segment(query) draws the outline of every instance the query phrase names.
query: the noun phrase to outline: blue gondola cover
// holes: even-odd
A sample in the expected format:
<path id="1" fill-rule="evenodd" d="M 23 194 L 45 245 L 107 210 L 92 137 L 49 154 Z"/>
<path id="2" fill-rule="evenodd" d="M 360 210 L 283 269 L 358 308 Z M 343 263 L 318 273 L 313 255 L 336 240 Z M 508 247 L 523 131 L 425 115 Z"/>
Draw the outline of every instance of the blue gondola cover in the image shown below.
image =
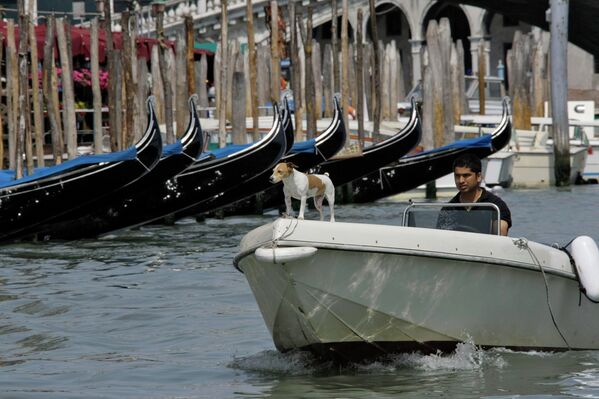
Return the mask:
<path id="1" fill-rule="evenodd" d="M 80 166 L 101 163 L 111 163 L 135 159 L 137 155 L 137 148 L 133 146 L 126 150 L 112 153 L 103 154 L 85 155 L 64 162 L 59 165 L 35 169 L 33 174 L 15 180 L 15 170 L 6 170 L 0 171 L 0 188 L 16 185 L 33 181 L 61 173 Z"/>

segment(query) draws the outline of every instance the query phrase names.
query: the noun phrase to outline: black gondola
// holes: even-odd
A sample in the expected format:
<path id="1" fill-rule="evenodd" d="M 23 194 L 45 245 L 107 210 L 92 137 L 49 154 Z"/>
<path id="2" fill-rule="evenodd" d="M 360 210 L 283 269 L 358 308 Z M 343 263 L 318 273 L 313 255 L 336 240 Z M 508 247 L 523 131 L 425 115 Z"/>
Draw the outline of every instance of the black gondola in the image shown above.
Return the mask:
<path id="1" fill-rule="evenodd" d="M 255 194 L 260 193 L 262 207 L 270 207 L 270 204 L 278 204 L 279 196 L 282 200 L 280 184 L 274 185 L 268 180 L 272 173 L 270 169 L 265 171 L 248 182 L 224 193 L 221 197 L 211 199 L 202 203 L 183 214 L 179 214 L 180 217 L 185 215 L 206 213 L 224 207 L 225 214 L 242 214 L 253 213 L 259 208 L 254 197 Z M 344 125 L 338 100 L 334 97 L 334 114 L 330 125 L 315 138 L 307 141 L 298 143 L 293 146 L 289 154 L 282 158 L 279 162 L 293 162 L 299 170 L 306 171 L 333 156 L 342 149 L 346 139 L 346 130 Z"/>
<path id="2" fill-rule="evenodd" d="M 270 168 L 260 174 L 226 191 L 220 195 L 214 197 L 179 212 L 177 212 L 173 215 L 174 219 L 178 219 L 189 216 L 207 212 L 227 205 L 260 191 L 261 184 L 264 176 L 270 175 Z M 285 98 L 281 117 L 282 121 L 282 129 L 285 131 L 286 145 L 284 154 L 289 155 L 294 146 L 294 131 L 291 119 L 291 114 L 287 98 Z"/>
<path id="3" fill-rule="evenodd" d="M 413 149 L 419 142 L 421 138 L 421 122 L 418 113 L 415 99 L 412 99 L 412 112 L 407 124 L 398 132 L 392 136 L 363 150 L 361 155 L 343 158 L 328 160 L 311 169 L 309 173 L 324 174 L 328 174 L 332 181 L 337 186 L 350 182 L 371 172 L 389 164 L 399 159 Z"/>
<path id="4" fill-rule="evenodd" d="M 285 98 L 283 103 L 282 120 L 282 127 L 285 132 L 286 144 L 284 154 L 288 154 L 292 150 L 294 143 L 294 130 L 293 125 L 291 119 L 291 114 L 287 98 Z"/>
<path id="5" fill-rule="evenodd" d="M 47 223 L 90 202 L 101 198 L 140 178 L 154 167 L 162 154 L 162 141 L 151 98 L 147 101 L 148 115 L 148 125 L 144 135 L 136 145 L 127 150 L 108 154 L 81 156 L 58 165 L 38 170 L 32 174 L 20 179 L 3 182 L 0 186 L 0 241 L 10 241 L 31 235 L 43 223 Z"/>
<path id="6" fill-rule="evenodd" d="M 183 136 L 176 143 L 165 146 L 160 161 L 152 170 L 133 183 L 128 185 L 106 197 L 101 202 L 96 201 L 87 206 L 70 213 L 59 221 L 54 221 L 39 228 L 36 235 L 39 239 L 74 239 L 94 237 L 105 231 L 109 231 L 136 224 L 145 220 L 145 215 L 134 211 L 140 208 L 140 203 L 147 201 L 164 182 L 182 171 L 198 158 L 203 148 L 204 138 L 196 108 L 195 95 L 188 100 L 189 112 L 189 123 Z"/>
<path id="7" fill-rule="evenodd" d="M 152 222 L 174 214 L 178 211 L 186 209 L 211 198 L 220 195 L 225 191 L 240 184 L 267 169 L 271 168 L 280 159 L 286 148 L 286 140 L 278 105 L 274 104 L 274 113 L 273 124 L 269 132 L 260 141 L 247 145 L 233 145 L 208 153 L 204 153 L 182 172 L 155 187 L 146 196 L 127 212 L 120 213 L 118 227 L 115 223 L 95 233 L 102 235 L 126 228 L 134 227 Z"/>
<path id="8" fill-rule="evenodd" d="M 310 173 L 328 174 L 335 186 L 339 186 L 359 178 L 382 166 L 387 165 L 405 155 L 417 145 L 421 137 L 421 122 L 416 107 L 416 102 L 412 99 L 412 112 L 407 124 L 397 133 L 385 140 L 364 149 L 362 155 L 328 160 L 308 168 Z M 274 185 L 266 180 L 265 184 L 270 185 L 261 196 L 261 207 L 265 209 L 280 207 L 284 202 L 284 197 L 280 184 Z M 239 206 L 230 210 L 226 209 L 225 213 L 250 213 L 257 207 L 249 204 L 244 209 Z"/>
<path id="9" fill-rule="evenodd" d="M 301 170 L 306 171 L 320 163 L 325 161 L 339 152 L 343 147 L 347 137 L 346 128 L 343 122 L 340 105 L 338 99 L 334 96 L 334 113 L 331 122 L 327 128 L 321 132 L 314 138 L 307 141 L 298 143 L 294 145 L 290 153 L 285 159 L 285 161 L 293 162 Z M 271 187 L 273 183 L 269 183 L 267 187 Z"/>
<path id="10" fill-rule="evenodd" d="M 488 135 L 472 140 L 462 140 L 446 146 L 410 156 L 402 158 L 394 165 L 382 168 L 353 182 L 353 202 L 361 203 L 374 201 L 389 196 L 411 190 L 419 186 L 451 173 L 454 160 L 468 151 L 475 154 L 482 159 L 498 151 L 508 144 L 511 136 L 511 124 L 508 101 L 504 99 L 503 106 L 503 115 L 501 120 L 492 135 Z"/>

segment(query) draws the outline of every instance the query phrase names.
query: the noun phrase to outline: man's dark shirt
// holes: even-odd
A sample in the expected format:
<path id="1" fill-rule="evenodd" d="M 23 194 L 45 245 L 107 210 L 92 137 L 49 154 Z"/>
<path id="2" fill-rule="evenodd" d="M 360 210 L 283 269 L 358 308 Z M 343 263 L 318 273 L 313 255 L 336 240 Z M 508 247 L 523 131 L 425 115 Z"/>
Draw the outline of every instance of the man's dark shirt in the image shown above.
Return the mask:
<path id="1" fill-rule="evenodd" d="M 492 231 L 492 221 L 497 219 L 496 211 L 492 211 L 487 207 L 473 207 L 469 210 L 462 208 L 454 208 L 448 207 L 441 210 L 438 220 L 438 228 L 454 230 L 471 231 L 483 233 L 496 233 L 496 231 Z M 500 219 L 506 221 L 509 229 L 512 226 L 511 213 L 505 202 L 497 196 L 481 187 L 482 191 L 481 197 L 475 202 L 480 203 L 490 203 L 494 204 L 499 208 L 500 214 Z M 449 203 L 460 203 L 460 192 L 449 201 Z"/>
<path id="2" fill-rule="evenodd" d="M 480 197 L 476 202 L 481 203 L 491 203 L 496 204 L 500 211 L 500 219 L 505 220 L 508 224 L 508 228 L 512 227 L 511 213 L 506 203 L 499 197 L 481 187 L 482 193 Z M 459 196 L 460 198 L 460 192 L 449 201 L 449 203 L 460 203 Z"/>

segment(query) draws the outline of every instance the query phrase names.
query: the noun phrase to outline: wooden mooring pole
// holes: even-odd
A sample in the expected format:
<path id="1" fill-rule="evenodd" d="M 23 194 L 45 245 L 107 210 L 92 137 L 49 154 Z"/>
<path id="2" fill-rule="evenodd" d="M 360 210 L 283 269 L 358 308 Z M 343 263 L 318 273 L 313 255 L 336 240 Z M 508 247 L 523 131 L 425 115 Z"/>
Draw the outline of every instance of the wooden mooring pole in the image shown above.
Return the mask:
<path id="1" fill-rule="evenodd" d="M 99 78 L 99 27 L 97 17 L 91 21 L 91 39 L 90 58 L 92 78 L 93 110 L 94 150 L 95 154 L 101 154 L 103 151 L 103 142 L 102 119 L 102 105 L 101 90 Z"/>
<path id="2" fill-rule="evenodd" d="M 271 0 L 270 4 L 271 18 L 270 22 L 271 32 L 271 101 L 279 103 L 280 99 L 281 75 L 280 68 L 279 33 L 279 9 L 277 1 Z"/>
<path id="3" fill-rule="evenodd" d="M 27 52 L 28 30 L 23 28 L 28 25 L 28 17 L 25 13 L 23 0 L 18 2 L 19 14 L 19 28 L 18 71 L 19 72 L 18 87 L 18 126 L 16 146 L 16 163 L 15 176 L 17 179 L 24 176 L 22 157 L 23 149 L 26 148 L 27 174 L 31 174 L 33 169 L 30 169 L 31 150 L 30 146 L 31 140 L 30 133 L 29 92 L 28 71 Z"/>
<path id="4" fill-rule="evenodd" d="M 111 4 L 110 0 L 103 0 L 103 4 L 104 16 L 103 25 L 105 36 L 105 50 L 107 67 L 109 79 L 109 85 L 107 89 L 107 98 L 109 113 L 109 129 L 111 145 L 111 150 L 114 151 L 118 149 L 118 140 L 117 140 L 120 130 L 120 126 L 117 126 L 117 100 L 116 81 L 115 58 L 112 34 L 112 22 Z"/>
<path id="5" fill-rule="evenodd" d="M 347 131 L 349 126 L 348 116 L 349 100 L 350 95 L 349 84 L 349 49 L 348 26 L 349 3 L 348 0 L 343 0 L 342 5 L 341 41 L 341 52 L 342 56 L 341 75 L 341 104 L 343 121 Z M 350 140 L 346 139 L 345 145 L 347 149 L 350 144 Z"/>
<path id="6" fill-rule="evenodd" d="M 62 163 L 63 145 L 62 125 L 60 117 L 58 101 L 58 89 L 56 75 L 56 67 L 54 61 L 54 43 L 55 17 L 51 15 L 47 18 L 46 25 L 46 32 L 44 48 L 44 58 L 42 79 L 43 95 L 50 125 L 52 142 L 52 152 L 55 165 Z"/>
<path id="7" fill-rule="evenodd" d="M 250 88 L 249 86 L 251 104 L 252 130 L 252 137 L 253 141 L 258 141 L 260 137 L 259 132 L 259 113 L 258 105 L 259 107 L 257 84 L 257 60 L 255 40 L 254 36 L 253 5 L 252 0 L 248 0 L 246 6 L 247 29 L 248 41 L 248 49 L 249 75 Z"/>
<path id="8" fill-rule="evenodd" d="M 485 91 L 486 82 L 485 84 L 486 64 L 484 46 L 484 41 L 479 42 L 478 55 L 478 76 L 479 98 L 479 115 L 485 115 L 486 102 Z"/>
<path id="9" fill-rule="evenodd" d="M 227 80 L 227 74 L 228 62 L 227 57 L 228 23 L 227 2 L 223 2 L 221 6 L 221 23 L 220 58 L 220 68 L 219 81 L 218 100 L 217 104 L 219 123 L 219 148 L 225 147 L 227 134 L 226 129 L 226 108 L 227 98 L 226 94 Z"/>
<path id="10" fill-rule="evenodd" d="M 331 3 L 331 39 L 332 57 L 333 75 L 332 86 L 334 94 L 340 91 L 339 63 L 339 55 L 338 32 L 338 9 L 336 0 L 332 0 Z"/>
<path id="11" fill-rule="evenodd" d="M 16 142 L 17 134 L 18 96 L 18 84 L 17 51 L 16 47 L 14 21 L 10 18 L 7 23 L 6 67 L 7 89 L 7 98 L 8 118 L 7 122 L 8 130 L 9 169 L 16 170 L 17 158 L 17 144 Z"/>
<path id="12" fill-rule="evenodd" d="M 570 157 L 567 104 L 568 89 L 567 84 L 567 57 L 569 0 L 550 0 L 551 12 L 550 31 L 551 83 L 551 106 L 552 110 L 555 166 L 555 186 L 568 186 L 570 182 Z"/>
<path id="13" fill-rule="evenodd" d="M 135 49 L 135 29 L 131 29 L 131 22 L 132 18 L 129 11 L 122 12 L 122 43 L 123 49 L 122 68 L 122 72 L 124 79 L 122 88 L 124 95 L 123 101 L 125 110 L 124 124 L 122 132 L 122 148 L 127 148 L 133 143 L 134 135 L 134 113 L 136 96 L 137 92 L 136 77 L 134 73 L 137 59 Z"/>
<path id="14" fill-rule="evenodd" d="M 28 12 L 30 17 L 28 22 L 31 65 L 32 106 L 33 110 L 33 115 L 35 138 L 35 146 L 37 162 L 37 167 L 44 167 L 44 144 L 43 129 L 44 131 L 39 78 L 38 51 L 35 33 L 35 25 L 33 20 L 31 19 L 33 15 L 33 2 L 30 2 Z"/>
<path id="15" fill-rule="evenodd" d="M 246 88 L 244 72 L 244 56 L 241 52 L 240 46 L 238 41 L 232 42 L 232 56 L 230 59 L 230 64 L 232 72 L 231 78 L 232 108 L 232 116 L 231 120 L 232 128 L 232 142 L 235 144 L 243 144 L 247 143 L 246 132 Z"/>
<path id="16" fill-rule="evenodd" d="M 376 19 L 375 0 L 369 0 L 370 20 L 373 46 L 373 66 L 374 70 L 373 77 L 373 96 L 372 100 L 373 106 L 373 132 L 379 133 L 381 117 L 381 74 L 380 57 L 378 35 L 378 29 Z"/>
<path id="17" fill-rule="evenodd" d="M 358 122 L 358 144 L 360 149 L 364 149 L 364 74 L 363 37 L 362 27 L 363 19 L 363 12 L 360 8 L 357 15 L 358 23 L 357 28 L 356 45 L 355 43 L 357 57 L 356 61 L 357 89 L 357 98 L 354 100 L 356 105 L 356 111 Z"/>
<path id="18" fill-rule="evenodd" d="M 156 10 L 156 33 L 159 41 L 158 54 L 158 58 L 160 74 L 163 85 L 164 95 L 165 122 L 166 124 L 166 143 L 169 144 L 175 143 L 176 140 L 173 126 L 174 122 L 173 107 L 173 95 L 171 81 L 168 72 L 166 57 L 166 52 L 167 46 L 165 42 L 166 40 L 164 32 L 164 8 L 159 6 Z"/>
<path id="19" fill-rule="evenodd" d="M 290 53 L 292 69 L 291 78 L 291 86 L 293 91 L 295 127 L 295 139 L 299 141 L 303 140 L 302 115 L 301 65 L 299 54 L 298 23 L 296 16 L 296 5 L 295 1 L 290 1 L 289 6 L 290 36 Z"/>
<path id="20" fill-rule="evenodd" d="M 517 30 L 514 34 L 512 49 L 508 50 L 508 72 L 510 96 L 512 100 L 513 116 L 513 122 L 514 128 L 529 130 L 531 129 L 530 119 L 531 115 L 529 82 L 528 73 L 530 69 L 530 37 Z"/>
<path id="21" fill-rule="evenodd" d="M 315 97 L 315 91 L 313 65 L 312 59 L 313 57 L 313 41 L 310 32 L 312 32 L 313 26 L 313 11 L 312 6 L 307 6 L 307 12 L 306 31 L 303 33 L 305 61 L 305 95 L 304 95 L 306 107 L 307 140 L 316 136 L 316 112 L 313 100 Z"/>
<path id="22" fill-rule="evenodd" d="M 179 137 L 183 136 L 185 132 L 188 116 L 188 110 L 186 104 L 189 97 L 189 91 L 187 71 L 187 43 L 182 35 L 178 35 L 176 42 L 176 48 L 174 62 L 174 69 L 176 76 L 173 80 L 175 80 L 175 91 L 174 100 L 176 127 L 176 136 Z"/>
<path id="23" fill-rule="evenodd" d="M 186 69 L 187 97 L 188 97 L 194 94 L 196 90 L 194 62 L 194 51 L 195 41 L 193 23 L 193 18 L 190 14 L 185 17 L 185 27 L 186 59 Z M 187 113 L 187 107 L 180 105 L 178 106 L 185 110 L 185 113 Z M 185 118 L 187 120 L 187 114 Z"/>
<path id="24" fill-rule="evenodd" d="M 75 109 L 75 92 L 73 76 L 73 62 L 72 47 L 71 24 L 67 18 L 61 18 L 57 21 L 62 21 L 63 27 L 65 49 L 64 53 L 65 61 L 62 61 L 63 56 L 60 49 L 61 43 L 61 33 L 57 28 L 57 39 L 59 47 L 59 53 L 61 61 L 61 73 L 63 114 L 63 120 L 65 120 L 65 124 L 63 124 L 65 137 L 67 141 L 67 151 L 69 159 L 77 157 L 77 119 Z"/>

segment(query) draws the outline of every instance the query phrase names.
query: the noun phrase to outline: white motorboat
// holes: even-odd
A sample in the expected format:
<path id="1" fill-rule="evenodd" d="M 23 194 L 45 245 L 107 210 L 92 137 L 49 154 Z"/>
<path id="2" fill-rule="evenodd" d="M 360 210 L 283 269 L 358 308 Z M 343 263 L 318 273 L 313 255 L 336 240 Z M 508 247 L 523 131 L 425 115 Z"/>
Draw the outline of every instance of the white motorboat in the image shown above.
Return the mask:
<path id="1" fill-rule="evenodd" d="M 553 141 L 549 139 L 547 131 L 517 130 L 514 144 L 509 149 L 500 151 L 509 153 L 514 152 L 512 172 L 512 176 L 513 180 L 511 186 L 515 188 L 537 188 L 555 186 L 554 152 Z M 571 167 L 569 179 L 571 184 L 576 184 L 582 176 L 587 160 L 587 154 L 588 146 L 576 141 L 570 141 L 570 163 Z"/>
<path id="2" fill-rule="evenodd" d="M 543 117 L 531 117 L 531 123 L 538 128 L 534 130 L 517 129 L 513 131 L 512 140 L 509 146 L 491 155 L 483 160 L 485 181 L 490 186 L 500 185 L 504 187 L 525 188 L 539 188 L 555 186 L 554 154 L 553 141 L 549 136 L 549 127 L 552 122 L 551 118 Z M 581 181 L 581 177 L 587 180 L 599 178 L 599 155 L 595 155 L 595 146 L 599 146 L 599 140 L 591 137 L 593 130 L 587 126 L 598 126 L 599 123 L 575 120 L 575 111 L 570 114 L 570 183 L 575 184 Z M 486 125 L 499 122 L 499 118 L 495 115 L 462 115 L 460 120 L 470 126 L 456 126 L 456 130 L 471 131 L 475 125 Z M 568 108 L 576 109 L 576 102 L 568 102 Z M 588 103 L 584 109 L 595 109 Z"/>
<path id="3" fill-rule="evenodd" d="M 599 179 L 599 121 L 595 120 L 595 101 L 592 100 L 588 101 L 568 101 L 567 105 L 568 109 L 568 116 L 570 125 L 569 132 L 571 146 L 584 146 L 588 153 L 584 169 L 582 173 L 582 177 L 585 181 L 597 183 Z M 549 124 L 552 122 L 550 118 L 540 118 L 536 121 L 539 125 L 539 128 L 543 128 L 543 124 Z"/>
<path id="4" fill-rule="evenodd" d="M 498 347 L 545 350 L 599 349 L 599 256 L 599 251 L 591 237 L 577 237 L 566 249 L 511 237 L 463 231 L 445 230 L 421 223 L 414 210 L 425 207 L 415 206 L 405 213 L 403 226 L 348 223 L 335 223 L 281 218 L 253 230 L 242 239 L 234 264 L 246 276 L 276 347 L 281 351 L 300 349 L 343 360 L 354 360 L 394 352 L 452 350 L 460 342 L 471 342 L 483 348 Z"/>

